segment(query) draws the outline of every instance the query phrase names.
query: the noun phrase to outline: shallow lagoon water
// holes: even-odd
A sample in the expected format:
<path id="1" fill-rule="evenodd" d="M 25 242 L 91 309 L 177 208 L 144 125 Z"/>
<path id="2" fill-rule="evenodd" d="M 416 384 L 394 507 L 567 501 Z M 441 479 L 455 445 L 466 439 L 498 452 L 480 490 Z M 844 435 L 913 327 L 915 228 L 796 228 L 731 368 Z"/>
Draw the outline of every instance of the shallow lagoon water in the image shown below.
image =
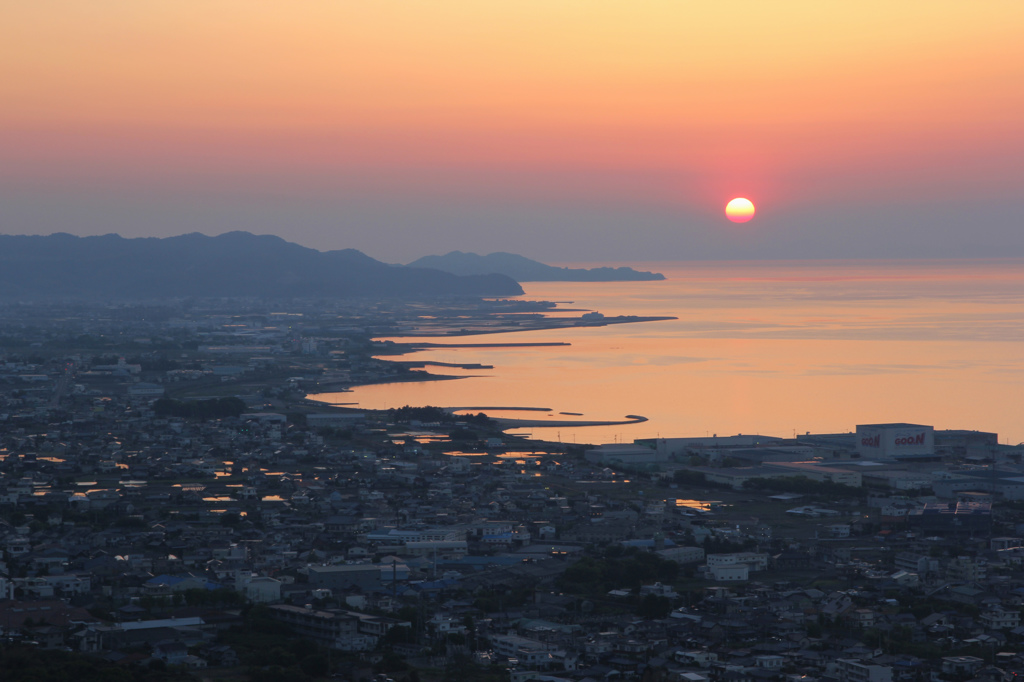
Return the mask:
<path id="1" fill-rule="evenodd" d="M 630 442 L 635 438 L 751 433 L 785 436 L 806 432 L 847 432 L 860 423 L 903 421 L 997 432 L 1002 443 L 1024 440 L 1024 260 L 884 261 L 661 263 L 627 264 L 667 274 L 667 281 L 614 283 L 527 283 L 525 298 L 550 300 L 611 315 L 675 315 L 679 320 L 562 330 L 509 333 L 473 338 L 490 343 L 569 342 L 571 346 L 437 349 L 415 353 L 416 360 L 494 365 L 491 371 L 444 370 L 445 374 L 467 376 L 463 380 L 374 385 L 339 394 L 321 394 L 320 399 L 374 409 L 414 405 L 455 407 L 522 406 L 551 408 L 551 413 L 524 412 L 501 415 L 552 420 L 614 420 L 635 414 L 649 417 L 647 422 L 622 426 L 534 428 L 519 430 L 545 439 L 579 443 Z"/>

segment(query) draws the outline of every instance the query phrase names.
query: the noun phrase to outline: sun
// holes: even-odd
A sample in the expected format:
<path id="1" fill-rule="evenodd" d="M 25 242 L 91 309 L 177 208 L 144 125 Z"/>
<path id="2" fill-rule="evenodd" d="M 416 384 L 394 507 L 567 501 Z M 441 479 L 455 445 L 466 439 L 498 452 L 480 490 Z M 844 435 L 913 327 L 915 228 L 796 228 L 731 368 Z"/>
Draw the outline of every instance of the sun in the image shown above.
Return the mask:
<path id="1" fill-rule="evenodd" d="M 735 223 L 744 223 L 749 221 L 755 216 L 755 206 L 750 200 L 741 197 L 735 198 L 728 202 L 725 209 L 725 213 L 729 220 Z"/>

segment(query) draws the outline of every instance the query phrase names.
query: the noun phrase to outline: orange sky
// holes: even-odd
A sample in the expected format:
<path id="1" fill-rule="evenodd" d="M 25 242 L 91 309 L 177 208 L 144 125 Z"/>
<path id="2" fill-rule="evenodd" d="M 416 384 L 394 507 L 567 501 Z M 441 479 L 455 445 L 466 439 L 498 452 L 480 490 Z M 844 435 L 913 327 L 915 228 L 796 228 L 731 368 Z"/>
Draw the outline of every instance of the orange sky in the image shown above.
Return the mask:
<path id="1" fill-rule="evenodd" d="M 822 204 L 832 200 L 888 200 L 906 193 L 987 198 L 1019 195 L 1024 133 L 1024 2 L 1001 2 L 763 2 L 616 2 L 600 0 L 361 2 L 318 0 L 290 3 L 245 0 L 91 1 L 6 2 L 0 32 L 0 180 L 8 193 L 87 186 L 115 193 L 122 183 L 193 183 L 209 187 L 310 187 L 311 179 L 329 174 L 337 191 L 389 188 L 413 196 L 535 197 L 577 199 L 593 193 L 714 213 L 731 195 L 742 194 L 778 207 Z"/>

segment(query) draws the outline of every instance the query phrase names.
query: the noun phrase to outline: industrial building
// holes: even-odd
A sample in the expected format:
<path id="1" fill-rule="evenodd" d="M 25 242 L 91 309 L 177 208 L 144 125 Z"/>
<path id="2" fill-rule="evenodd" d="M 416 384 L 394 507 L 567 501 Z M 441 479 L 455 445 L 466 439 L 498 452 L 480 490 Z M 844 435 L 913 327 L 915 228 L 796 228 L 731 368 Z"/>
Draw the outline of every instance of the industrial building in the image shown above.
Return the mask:
<path id="1" fill-rule="evenodd" d="M 340 590 L 356 587 L 364 591 L 378 590 L 381 586 L 380 578 L 381 574 L 380 566 L 369 564 L 359 565 L 309 566 L 309 582 L 313 587 Z"/>
<path id="2" fill-rule="evenodd" d="M 928 534 L 955 535 L 972 535 L 990 532 L 992 521 L 992 507 L 990 502 L 971 502 L 964 501 L 945 503 L 926 503 L 923 507 L 908 514 L 907 518 L 912 527 L 918 528 L 922 532 Z"/>
<path id="3" fill-rule="evenodd" d="M 933 457 L 935 453 L 935 435 L 933 426 L 903 423 L 856 425 L 856 451 L 863 457 L 900 459 Z"/>
<path id="4" fill-rule="evenodd" d="M 697 437 L 661 438 L 636 440 L 637 444 L 651 447 L 667 458 L 686 454 L 687 452 L 721 448 L 751 448 L 765 446 L 780 443 L 784 439 L 776 437 L 759 435 L 744 435 L 724 436 L 720 437 L 716 435 Z"/>
<path id="5" fill-rule="evenodd" d="M 585 451 L 584 456 L 587 461 L 599 465 L 608 465 L 612 464 L 629 467 L 638 466 L 648 466 L 663 463 L 669 460 L 668 454 L 654 450 L 643 445 L 619 444 L 606 444 Z"/>
<path id="6" fill-rule="evenodd" d="M 791 476 L 802 476 L 820 482 L 828 482 L 845 485 L 852 487 L 862 487 L 862 474 L 858 471 L 854 471 L 822 465 L 816 462 L 778 462 L 764 465 L 769 469 L 780 470 Z"/>

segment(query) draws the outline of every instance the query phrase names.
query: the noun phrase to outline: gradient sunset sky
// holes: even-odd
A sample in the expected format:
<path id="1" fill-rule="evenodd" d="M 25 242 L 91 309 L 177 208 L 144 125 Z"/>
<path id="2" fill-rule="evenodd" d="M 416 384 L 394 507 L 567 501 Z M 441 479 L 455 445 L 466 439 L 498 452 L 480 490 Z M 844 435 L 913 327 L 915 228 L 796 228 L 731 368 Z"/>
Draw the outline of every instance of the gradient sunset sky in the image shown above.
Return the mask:
<path id="1" fill-rule="evenodd" d="M 0 232 L 11 234 L 105 234 L 164 236 L 196 231 L 212 234 L 238 229 L 274 234 L 317 249 L 356 248 L 388 262 L 407 262 L 428 253 L 512 251 L 549 261 L 1024 256 L 1024 1 L 924 2 L 514 0 L 304 0 L 297 3 L 243 0 L 0 0 Z M 757 218 L 739 226 L 724 219 L 723 206 L 736 195 L 756 203 Z"/>

